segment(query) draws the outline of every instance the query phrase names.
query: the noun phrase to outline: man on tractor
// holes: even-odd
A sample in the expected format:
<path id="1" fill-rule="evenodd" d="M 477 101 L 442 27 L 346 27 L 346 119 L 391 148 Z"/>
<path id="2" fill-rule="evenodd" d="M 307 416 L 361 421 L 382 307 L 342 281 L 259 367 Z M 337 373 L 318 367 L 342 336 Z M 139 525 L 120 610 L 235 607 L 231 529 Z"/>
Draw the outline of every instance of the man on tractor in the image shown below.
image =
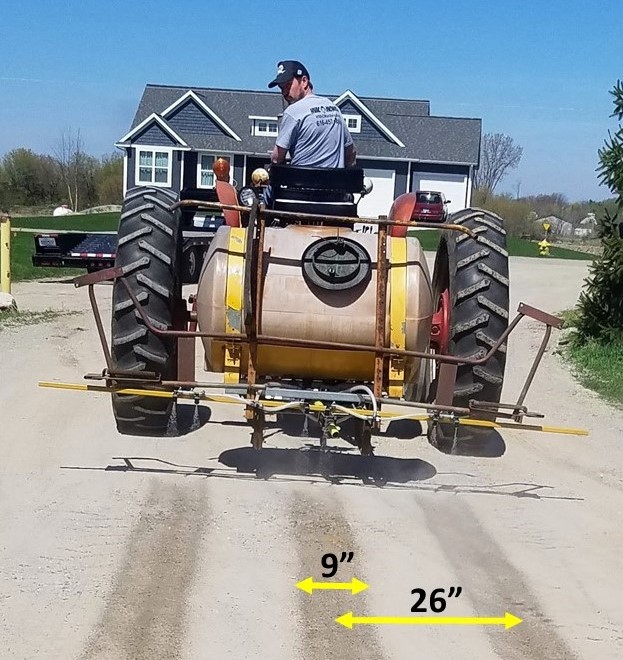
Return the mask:
<path id="1" fill-rule="evenodd" d="M 275 146 L 272 153 L 272 162 L 277 164 L 284 163 L 288 152 L 290 153 L 290 165 L 309 167 L 336 168 L 351 167 L 355 164 L 356 154 L 352 138 L 346 126 L 340 110 L 330 99 L 314 94 L 308 70 L 298 61 L 287 60 L 279 62 L 275 79 L 268 84 L 269 89 L 279 85 L 283 98 L 288 105 L 284 112 Z"/>
<path id="2" fill-rule="evenodd" d="M 355 166 L 356 153 L 352 138 L 347 128 L 340 110 L 330 99 L 314 94 L 308 70 L 301 62 L 293 60 L 279 61 L 275 79 L 269 83 L 268 88 L 279 86 L 284 100 L 287 104 L 279 128 L 279 134 L 272 153 L 271 160 L 274 165 L 280 165 L 285 163 L 288 152 L 290 156 L 290 165 L 311 168 L 341 168 Z M 264 192 L 264 200 L 267 207 L 272 207 L 274 203 L 274 190 L 272 185 L 268 185 Z"/>

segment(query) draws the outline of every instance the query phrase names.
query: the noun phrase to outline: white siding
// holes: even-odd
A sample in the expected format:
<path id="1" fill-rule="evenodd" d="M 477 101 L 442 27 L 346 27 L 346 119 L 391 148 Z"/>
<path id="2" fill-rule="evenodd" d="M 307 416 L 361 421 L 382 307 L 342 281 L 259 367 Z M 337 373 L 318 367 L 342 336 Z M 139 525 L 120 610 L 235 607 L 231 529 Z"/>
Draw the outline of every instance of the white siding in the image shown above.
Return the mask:
<path id="1" fill-rule="evenodd" d="M 370 178 L 373 183 L 373 188 L 372 192 L 361 200 L 358 206 L 358 215 L 364 217 L 377 217 L 381 215 L 388 215 L 394 198 L 395 180 L 395 170 L 372 169 L 364 168 L 364 176 Z"/>

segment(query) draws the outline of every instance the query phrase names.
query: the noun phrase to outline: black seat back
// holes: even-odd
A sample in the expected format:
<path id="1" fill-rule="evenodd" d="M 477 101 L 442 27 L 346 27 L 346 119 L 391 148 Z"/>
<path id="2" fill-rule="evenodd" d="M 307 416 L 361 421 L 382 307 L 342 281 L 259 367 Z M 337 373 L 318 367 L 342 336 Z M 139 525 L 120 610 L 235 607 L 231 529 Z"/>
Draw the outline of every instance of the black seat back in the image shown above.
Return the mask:
<path id="1" fill-rule="evenodd" d="M 351 168 L 316 168 L 285 165 L 272 165 L 270 171 L 270 181 L 273 192 L 273 209 L 296 212 L 345 217 L 357 217 L 357 207 L 354 201 L 353 194 L 363 191 L 363 170 Z"/>
<path id="2" fill-rule="evenodd" d="M 287 165 L 279 165 L 273 164 L 270 169 L 270 183 L 276 188 L 284 187 L 298 189 L 331 191 L 337 191 L 347 193 L 360 193 L 363 189 L 363 182 L 364 174 L 362 169 L 350 168 L 322 168 L 302 167 Z"/>

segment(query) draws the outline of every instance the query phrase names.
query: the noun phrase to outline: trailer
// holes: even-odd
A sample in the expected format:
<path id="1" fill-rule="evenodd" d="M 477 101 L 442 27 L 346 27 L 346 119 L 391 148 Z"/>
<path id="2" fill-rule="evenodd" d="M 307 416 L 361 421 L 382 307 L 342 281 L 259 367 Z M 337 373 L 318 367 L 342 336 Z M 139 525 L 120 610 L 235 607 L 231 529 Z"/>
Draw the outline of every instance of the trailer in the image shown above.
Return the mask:
<path id="1" fill-rule="evenodd" d="M 118 232 L 84 232 L 67 230 L 38 233 L 34 235 L 34 252 L 32 262 L 35 267 L 83 268 L 89 273 L 113 267 L 116 259 L 118 243 Z M 204 257 L 217 230 L 225 221 L 223 215 L 219 211 L 186 207 L 181 218 L 181 275 L 184 284 L 194 284 L 198 281 Z M 194 199 L 206 202 L 218 202 L 215 190 L 207 189 L 188 188 L 181 191 L 179 199 Z"/>

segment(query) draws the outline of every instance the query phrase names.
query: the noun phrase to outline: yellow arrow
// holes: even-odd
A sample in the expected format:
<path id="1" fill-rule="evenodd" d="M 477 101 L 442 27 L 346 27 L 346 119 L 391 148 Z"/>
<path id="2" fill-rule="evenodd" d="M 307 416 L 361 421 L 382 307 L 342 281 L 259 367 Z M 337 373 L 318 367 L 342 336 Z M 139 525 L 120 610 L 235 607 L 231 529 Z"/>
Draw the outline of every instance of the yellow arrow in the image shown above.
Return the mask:
<path id="1" fill-rule="evenodd" d="M 371 625 L 386 625 L 390 624 L 397 625 L 502 625 L 507 629 L 517 625 L 522 622 L 522 619 L 506 612 L 504 617 L 441 617 L 437 616 L 427 617 L 393 617 L 389 616 L 383 617 L 364 616 L 360 617 L 354 616 L 352 612 L 349 612 L 335 619 L 336 622 L 348 628 L 352 629 L 354 625 L 364 624 Z"/>
<path id="2" fill-rule="evenodd" d="M 296 587 L 309 594 L 312 594 L 314 590 L 342 590 L 351 591 L 352 595 L 357 594 L 366 589 L 370 586 L 356 578 L 352 578 L 351 582 L 342 583 L 338 582 L 314 582 L 312 576 L 306 579 L 297 583 Z"/>

